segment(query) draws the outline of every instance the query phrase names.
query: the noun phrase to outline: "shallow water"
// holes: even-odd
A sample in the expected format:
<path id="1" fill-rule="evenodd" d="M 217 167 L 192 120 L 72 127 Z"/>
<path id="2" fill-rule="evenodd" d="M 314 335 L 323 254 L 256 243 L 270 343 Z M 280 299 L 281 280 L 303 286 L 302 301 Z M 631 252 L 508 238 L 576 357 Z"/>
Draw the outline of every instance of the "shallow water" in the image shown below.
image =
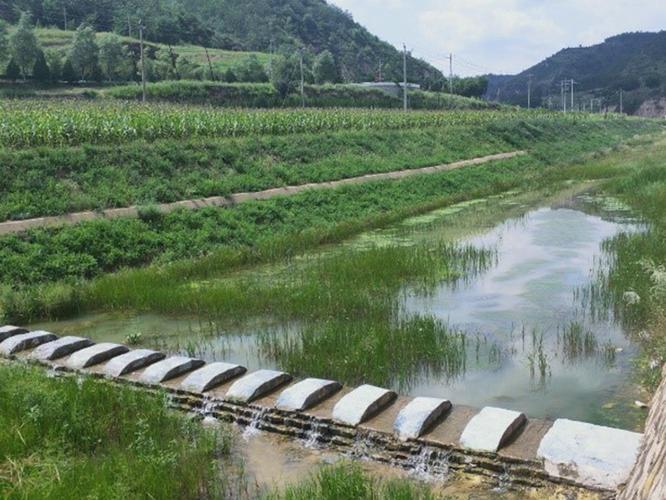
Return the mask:
<path id="1" fill-rule="evenodd" d="M 497 264 L 467 281 L 455 284 L 443 283 L 426 295 L 405 289 L 404 313 L 432 314 L 467 334 L 467 359 L 464 372 L 453 378 L 431 373 L 421 375 L 408 387 L 411 394 L 444 397 L 455 403 L 479 407 L 491 405 L 521 410 L 534 417 L 563 417 L 628 428 L 640 428 L 645 414 L 633 404 L 641 395 L 630 381 L 633 347 L 622 327 L 609 320 L 592 320 L 582 307 L 576 291 L 585 288 L 593 279 L 594 270 L 606 264 L 600 243 L 622 231 L 641 231 L 640 223 L 623 207 L 611 199 L 586 194 L 578 187 L 544 200 L 544 193 L 523 195 L 516 193 L 464 203 L 407 220 L 388 228 L 367 233 L 342 244 L 319 250 L 316 255 L 352 251 L 378 245 L 413 244 L 418 241 L 458 241 L 497 250 Z M 272 328 L 285 332 L 298 330 L 298 325 L 274 325 L 268 320 L 254 320 L 239 327 L 159 315 L 103 313 L 61 322 L 33 325 L 63 334 L 79 333 L 100 340 L 125 342 L 127 337 L 140 333 L 139 343 L 172 352 L 241 363 L 251 368 L 279 368 L 277 364 L 259 356 L 256 332 Z M 594 348 L 583 352 L 566 351 L 563 331 L 574 323 L 594 341 Z M 281 271 L 285 266 L 262 266 L 249 273 L 266 278 Z M 313 255 L 307 255 L 288 265 L 306 263 Z"/>

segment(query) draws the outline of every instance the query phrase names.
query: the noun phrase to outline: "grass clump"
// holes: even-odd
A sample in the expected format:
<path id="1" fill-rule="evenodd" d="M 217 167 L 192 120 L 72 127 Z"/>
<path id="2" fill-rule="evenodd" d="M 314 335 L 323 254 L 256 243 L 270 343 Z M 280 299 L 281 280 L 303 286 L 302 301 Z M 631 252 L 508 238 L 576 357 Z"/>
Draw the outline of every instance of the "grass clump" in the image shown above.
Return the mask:
<path id="1" fill-rule="evenodd" d="M 49 378 L 43 370 L 0 363 L 0 498 L 30 498 L 59 499 L 99 498 L 103 499 L 150 498 L 196 498 L 221 496 L 222 482 L 217 476 L 216 459 L 229 453 L 229 438 L 205 429 L 192 420 L 168 410 L 164 399 L 128 388 L 122 388 L 91 379 Z"/>
<path id="2" fill-rule="evenodd" d="M 264 496 L 264 500 L 338 500 L 342 499 L 367 500 L 428 500 L 437 498 L 426 485 L 417 482 L 404 479 L 381 480 L 371 476 L 363 471 L 358 465 L 350 463 L 343 463 L 332 466 L 323 467 L 317 472 L 298 485 L 288 487 L 282 492 L 277 491 L 269 493 Z"/>

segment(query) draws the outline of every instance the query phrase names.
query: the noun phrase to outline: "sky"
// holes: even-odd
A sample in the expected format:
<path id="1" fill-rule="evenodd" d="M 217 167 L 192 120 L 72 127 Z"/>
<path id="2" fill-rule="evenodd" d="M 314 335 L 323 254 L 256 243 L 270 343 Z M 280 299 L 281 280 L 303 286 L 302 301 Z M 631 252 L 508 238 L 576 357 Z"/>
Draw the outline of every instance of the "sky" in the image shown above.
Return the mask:
<path id="1" fill-rule="evenodd" d="M 399 48 L 405 43 L 414 56 L 422 58 L 448 73 L 448 54 L 454 53 L 454 73 L 465 76 L 488 73 L 513 74 L 523 71 L 563 48 L 592 45 L 601 42 L 607 37 L 630 31 L 658 31 L 666 29 L 666 0 L 328 0 L 332 3 L 350 12 L 357 21 L 373 33 Z"/>

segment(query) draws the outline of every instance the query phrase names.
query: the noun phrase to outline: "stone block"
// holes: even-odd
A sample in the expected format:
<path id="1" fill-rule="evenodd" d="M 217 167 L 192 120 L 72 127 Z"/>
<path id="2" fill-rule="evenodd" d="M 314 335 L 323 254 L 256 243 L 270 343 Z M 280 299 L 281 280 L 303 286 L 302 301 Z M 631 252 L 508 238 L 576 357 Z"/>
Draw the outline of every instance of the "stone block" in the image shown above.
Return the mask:
<path id="1" fill-rule="evenodd" d="M 462 434 L 460 439 L 460 443 L 463 447 L 477 451 L 488 452 L 496 452 L 503 446 L 510 441 L 514 435 L 527 421 L 526 416 L 522 413 L 514 411 L 491 407 L 485 407 L 469 421 Z"/>
<path id="2" fill-rule="evenodd" d="M 367 384 L 358 387 L 340 399 L 333 409 L 332 415 L 334 419 L 342 423 L 353 426 L 359 425 L 381 411 L 397 398 L 397 394 L 393 391 Z"/>
<path id="3" fill-rule="evenodd" d="M 641 441 L 643 434 L 564 419 L 558 419 L 544 437 L 539 445 L 537 457 L 544 460 L 546 472 L 553 477 L 569 479 L 583 486 L 613 490 L 626 481 L 637 459 Z"/>
<path id="4" fill-rule="evenodd" d="M 136 349 L 116 357 L 106 363 L 102 370 L 105 375 L 112 377 L 119 377 L 146 367 L 167 357 L 162 353 L 147 349 Z"/>
<path id="5" fill-rule="evenodd" d="M 281 393 L 276 404 L 277 409 L 288 411 L 302 411 L 308 409 L 331 396 L 336 392 L 341 389 L 342 385 L 335 381 L 312 378 L 308 378 L 291 386 Z"/>
<path id="6" fill-rule="evenodd" d="M 201 393 L 206 392 L 248 371 L 245 367 L 239 365 L 220 362 L 216 362 L 208 364 L 201 368 L 193 372 L 183 380 L 180 387 L 184 390 L 197 393 Z"/>
<path id="7" fill-rule="evenodd" d="M 93 345 L 93 343 L 90 339 L 73 336 L 66 336 L 50 342 L 43 344 L 38 347 L 31 353 L 30 357 L 40 361 L 50 361 L 62 358 L 75 352 Z"/>
<path id="8" fill-rule="evenodd" d="M 180 356 L 175 356 L 163 360 L 149 366 L 140 376 L 140 381 L 149 384 L 159 384 L 176 377 L 201 367 L 206 363 L 203 360 Z"/>
<path id="9" fill-rule="evenodd" d="M 101 343 L 86 348 L 76 352 L 69 357 L 65 364 L 68 368 L 76 370 L 87 368 L 98 364 L 125 353 L 129 350 L 126 346 L 113 343 Z"/>
<path id="10" fill-rule="evenodd" d="M 56 335 L 52 333 L 43 331 L 34 331 L 11 336 L 0 343 L 0 355 L 10 356 L 18 352 L 39 346 L 57 339 Z"/>
<path id="11" fill-rule="evenodd" d="M 428 430 L 435 422 L 441 418 L 444 413 L 449 411 L 452 405 L 448 400 L 426 397 L 416 397 L 399 412 L 394 424 L 394 429 L 396 433 L 401 440 L 416 439 Z"/>
<path id="12" fill-rule="evenodd" d="M 243 403 L 248 403 L 263 396 L 290 381 L 292 376 L 284 372 L 271 370 L 259 370 L 243 377 L 232 385 L 225 396 L 226 399 Z"/>

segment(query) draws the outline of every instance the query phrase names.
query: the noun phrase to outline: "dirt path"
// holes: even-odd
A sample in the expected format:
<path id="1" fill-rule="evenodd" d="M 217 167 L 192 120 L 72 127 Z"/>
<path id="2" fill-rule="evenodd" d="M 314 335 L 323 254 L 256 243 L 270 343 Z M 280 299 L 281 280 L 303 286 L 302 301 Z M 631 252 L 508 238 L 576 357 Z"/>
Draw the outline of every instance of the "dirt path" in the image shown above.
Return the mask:
<path id="1" fill-rule="evenodd" d="M 398 179 L 413 176 L 457 169 L 515 157 L 526 154 L 524 150 L 486 156 L 442 165 L 372 174 L 333 181 L 275 188 L 261 191 L 187 200 L 157 205 L 156 209 L 164 214 L 181 208 L 193 210 L 210 206 L 227 207 L 251 200 L 264 200 L 279 196 L 290 196 L 308 190 L 329 189 L 352 184 L 359 184 L 367 182 L 390 179 Z M 42 217 L 17 221 L 9 221 L 0 223 L 0 235 L 20 232 L 35 228 L 72 225 L 85 221 L 104 218 L 109 219 L 127 217 L 137 217 L 140 209 L 139 205 L 130 207 L 106 209 L 101 211 L 82 211 L 59 216 Z"/>

